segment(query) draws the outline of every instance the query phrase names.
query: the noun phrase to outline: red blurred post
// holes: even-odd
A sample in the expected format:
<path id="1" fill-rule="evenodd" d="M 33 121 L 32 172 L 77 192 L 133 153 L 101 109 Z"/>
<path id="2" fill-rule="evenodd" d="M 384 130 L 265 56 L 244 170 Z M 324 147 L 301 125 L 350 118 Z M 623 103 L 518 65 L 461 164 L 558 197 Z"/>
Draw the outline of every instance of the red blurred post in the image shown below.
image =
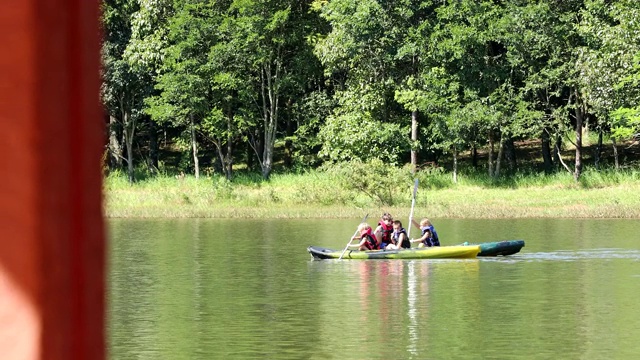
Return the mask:
<path id="1" fill-rule="evenodd" d="M 1 0 L 0 5 L 0 129 L 0 353 L 2 359 L 105 359 L 104 323 L 104 241 L 102 217 L 101 158 L 103 147 L 103 125 L 99 101 L 99 0 Z"/>

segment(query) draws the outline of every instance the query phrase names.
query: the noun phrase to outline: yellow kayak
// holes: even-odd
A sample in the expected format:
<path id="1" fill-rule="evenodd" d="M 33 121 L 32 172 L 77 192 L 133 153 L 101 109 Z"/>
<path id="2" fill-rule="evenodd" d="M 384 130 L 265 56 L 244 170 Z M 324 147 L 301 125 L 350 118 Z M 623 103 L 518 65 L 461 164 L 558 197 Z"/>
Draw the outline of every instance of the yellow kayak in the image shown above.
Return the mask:
<path id="1" fill-rule="evenodd" d="M 408 249 L 388 250 L 372 250 L 368 251 L 348 250 L 344 252 L 342 259 L 436 259 L 459 258 L 476 258 L 480 250 L 480 245 L 468 245 L 466 246 L 452 246 L 430 247 Z M 343 251 L 313 246 L 311 246 L 307 249 L 314 259 L 339 259 Z"/>

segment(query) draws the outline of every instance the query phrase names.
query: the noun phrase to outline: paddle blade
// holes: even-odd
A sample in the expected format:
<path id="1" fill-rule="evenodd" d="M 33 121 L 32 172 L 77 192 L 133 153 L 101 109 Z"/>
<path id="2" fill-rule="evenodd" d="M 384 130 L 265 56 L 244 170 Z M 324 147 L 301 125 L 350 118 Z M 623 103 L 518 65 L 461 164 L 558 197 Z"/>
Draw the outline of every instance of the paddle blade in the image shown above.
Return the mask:
<path id="1" fill-rule="evenodd" d="M 414 181 L 413 198 L 415 198 L 417 193 L 419 181 L 416 177 L 416 179 Z"/>

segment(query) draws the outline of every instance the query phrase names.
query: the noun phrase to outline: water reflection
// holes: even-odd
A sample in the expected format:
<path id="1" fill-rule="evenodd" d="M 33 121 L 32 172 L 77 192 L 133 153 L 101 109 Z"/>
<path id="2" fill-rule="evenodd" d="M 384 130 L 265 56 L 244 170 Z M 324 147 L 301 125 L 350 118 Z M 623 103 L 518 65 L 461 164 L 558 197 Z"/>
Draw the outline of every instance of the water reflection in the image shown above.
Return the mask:
<path id="1" fill-rule="evenodd" d="M 640 289 L 640 253 L 635 240 L 636 222 L 559 220 L 487 221 L 440 220 L 438 224 L 439 234 L 451 244 L 469 240 L 466 229 L 474 228 L 474 237 L 487 239 L 526 238 L 527 246 L 514 257 L 454 260 L 311 261 L 304 249 L 310 244 L 338 248 L 345 246 L 340 234 L 351 234 L 353 223 L 331 220 L 237 221 L 195 219 L 191 220 L 124 220 L 111 222 L 108 311 L 110 357 L 116 359 L 140 358 L 201 359 L 223 358 L 332 359 L 447 358 L 632 358 L 640 349 L 636 339 L 640 334 L 636 325 L 640 315 L 635 299 Z M 602 230 L 611 235 L 603 245 Z"/>
<path id="2" fill-rule="evenodd" d="M 322 310 L 321 322 L 331 324 L 336 328 L 347 328 L 346 333 L 355 334 L 346 341 L 338 335 L 343 332 L 329 331 L 323 334 L 323 340 L 347 350 L 356 358 L 387 358 L 400 355 L 405 358 L 423 358 L 431 345 L 431 338 L 439 338 L 444 334 L 432 334 L 431 314 L 433 305 L 439 312 L 443 299 L 447 305 L 463 301 L 467 303 L 476 296 L 480 264 L 479 260 L 423 260 L 401 261 L 393 260 L 341 262 L 340 261 L 309 261 L 309 270 L 318 275 L 320 281 L 324 281 L 323 289 L 341 288 L 357 295 L 356 300 L 333 291 L 323 293 L 321 302 L 329 306 Z M 440 295 L 433 298 L 429 288 L 434 281 L 439 286 L 445 282 L 449 288 L 446 298 Z M 337 302 L 344 303 L 345 314 L 349 314 L 349 321 L 335 321 L 342 315 L 330 307 Z M 450 312 L 445 315 L 450 319 L 456 316 L 456 312 Z M 463 315 L 459 322 L 469 321 L 469 316 Z M 452 336 L 451 330 L 445 336 Z M 469 311 L 474 311 L 471 305 Z M 366 328 L 366 333 L 360 333 Z"/>

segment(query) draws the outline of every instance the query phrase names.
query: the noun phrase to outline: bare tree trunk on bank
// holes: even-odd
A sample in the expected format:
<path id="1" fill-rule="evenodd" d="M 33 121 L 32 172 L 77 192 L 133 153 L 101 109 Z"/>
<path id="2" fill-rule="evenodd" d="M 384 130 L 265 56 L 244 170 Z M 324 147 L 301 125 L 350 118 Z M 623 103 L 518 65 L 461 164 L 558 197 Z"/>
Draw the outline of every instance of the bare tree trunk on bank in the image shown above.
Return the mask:
<path id="1" fill-rule="evenodd" d="M 193 114 L 191 114 L 190 117 L 191 143 L 192 141 L 192 151 L 194 163 L 194 172 L 196 179 L 199 179 L 199 170 L 198 151 L 197 144 L 195 127 L 195 123 Z"/>
<path id="2" fill-rule="evenodd" d="M 474 169 L 477 169 L 478 165 L 478 157 L 477 146 L 475 142 L 474 142 L 472 146 L 472 167 L 473 165 Z"/>
<path id="3" fill-rule="evenodd" d="M 598 141 L 594 157 L 595 159 L 595 166 L 599 171 L 601 159 L 603 147 L 603 133 L 602 129 L 598 129 Z"/>
<path id="4" fill-rule="evenodd" d="M 255 153 L 249 141 L 246 145 L 246 155 L 247 159 L 246 161 L 247 165 L 247 169 L 252 172 L 255 168 Z"/>
<path id="5" fill-rule="evenodd" d="M 575 162 L 574 177 L 575 181 L 578 181 L 581 175 L 582 171 L 582 130 L 585 113 L 584 108 L 581 102 L 576 108 L 575 112 L 576 122 L 576 126 L 575 131 L 576 137 L 575 148 L 576 146 L 575 158 Z"/>
<path id="6" fill-rule="evenodd" d="M 547 128 L 543 129 L 541 139 L 542 153 L 544 168 L 546 174 L 550 174 L 552 171 L 553 165 L 550 146 L 550 136 Z"/>
<path id="7" fill-rule="evenodd" d="M 109 154 L 109 168 L 113 170 L 122 168 L 122 164 L 123 152 L 122 146 L 118 138 L 119 128 L 119 124 L 116 118 L 110 115 L 109 118 L 109 144 L 108 148 Z"/>
<path id="8" fill-rule="evenodd" d="M 123 113 L 124 134 L 126 146 L 127 153 L 128 173 L 128 178 L 131 185 L 135 180 L 134 172 L 133 153 L 133 141 L 135 133 L 136 122 L 133 118 L 132 120 L 129 112 L 125 111 Z"/>
<path id="9" fill-rule="evenodd" d="M 411 170 L 412 174 L 415 174 L 417 167 L 418 158 L 417 155 L 417 151 L 414 146 L 418 139 L 418 110 L 413 110 L 411 114 L 411 142 L 412 146 L 411 147 Z"/>
<path id="10" fill-rule="evenodd" d="M 275 69 L 272 69 L 272 63 L 268 62 L 263 65 L 261 72 L 261 84 L 262 112 L 264 124 L 264 141 L 263 145 L 262 156 L 258 158 L 261 166 L 263 179 L 268 179 L 272 170 L 274 149 L 277 130 L 278 115 L 279 87 L 281 63 L 281 59 L 278 55 L 275 60 Z M 254 145 L 254 150 L 258 153 L 257 149 Z"/>
<path id="11" fill-rule="evenodd" d="M 229 130 L 227 138 L 227 145 L 226 160 L 224 164 L 225 170 L 225 175 L 228 180 L 231 180 L 233 176 L 233 138 L 232 134 L 231 129 L 233 125 L 233 115 L 230 109 L 227 119 L 227 125 Z"/>
<path id="12" fill-rule="evenodd" d="M 149 154 L 148 165 L 153 173 L 157 173 L 158 169 L 158 160 L 159 156 L 158 151 L 158 139 L 157 126 L 156 122 L 150 119 L 149 122 Z"/>
<path id="13" fill-rule="evenodd" d="M 555 143 L 554 147 L 556 150 L 553 155 L 553 163 L 556 169 L 556 170 L 560 169 L 561 161 L 561 152 L 563 145 L 561 136 L 558 134 L 556 134 L 555 139 Z"/>
<path id="14" fill-rule="evenodd" d="M 284 147 L 284 166 L 289 169 L 293 166 L 293 155 L 292 142 L 290 138 L 293 134 L 293 128 L 291 120 L 288 115 L 286 118 L 286 137 Z"/>
<path id="15" fill-rule="evenodd" d="M 493 162 L 494 150 L 494 144 L 493 131 L 489 131 L 488 137 L 489 139 L 489 143 L 488 164 L 488 173 L 490 177 L 494 176 Z"/>
<path id="16" fill-rule="evenodd" d="M 504 144 L 503 135 L 501 132 L 499 143 L 498 154 L 496 159 L 496 163 L 494 177 L 495 178 L 497 179 L 500 175 L 501 167 L 501 163 L 504 153 Z"/>
<path id="17" fill-rule="evenodd" d="M 619 170 L 619 158 L 617 146 L 615 138 L 611 138 L 614 156 L 615 168 L 617 170 Z"/>
<path id="18" fill-rule="evenodd" d="M 557 158 L 557 165 L 559 169 L 560 163 L 570 174 L 574 174 L 573 173 L 569 167 L 565 164 L 562 158 L 560 151 L 560 142 L 557 142 L 555 147 L 556 153 L 555 151 L 555 155 Z"/>
<path id="19" fill-rule="evenodd" d="M 514 173 L 517 169 L 517 163 L 515 143 L 512 137 L 510 137 L 504 142 L 505 152 L 504 158 L 508 166 L 510 172 Z"/>
<path id="20" fill-rule="evenodd" d="M 458 151 L 457 146 L 454 146 L 453 149 L 453 180 L 454 184 L 457 184 L 457 165 Z"/>
<path id="21" fill-rule="evenodd" d="M 216 148 L 216 153 L 218 154 L 218 158 L 220 162 L 220 166 L 221 170 L 224 174 L 227 180 L 231 180 L 231 174 L 228 164 L 229 163 L 228 156 L 229 146 L 223 146 L 221 139 L 216 139 L 213 141 Z M 226 147 L 227 154 L 223 151 Z"/>
<path id="22" fill-rule="evenodd" d="M 214 138 L 213 141 L 216 150 L 215 152 L 217 156 L 217 160 L 215 156 L 212 160 L 212 164 L 214 173 L 221 172 L 225 174 L 225 179 L 226 177 L 226 171 L 224 165 L 224 155 L 222 150 L 220 141 L 218 138 Z"/>
<path id="23" fill-rule="evenodd" d="M 227 180 L 232 180 L 233 170 L 233 138 L 231 128 L 233 124 L 233 116 L 231 111 L 229 111 L 227 117 L 227 128 L 228 130 L 226 138 L 224 142 L 221 138 L 214 138 L 213 142 L 216 148 L 222 171 L 224 173 Z M 250 157 L 254 154 L 249 149 L 248 156 Z"/>

